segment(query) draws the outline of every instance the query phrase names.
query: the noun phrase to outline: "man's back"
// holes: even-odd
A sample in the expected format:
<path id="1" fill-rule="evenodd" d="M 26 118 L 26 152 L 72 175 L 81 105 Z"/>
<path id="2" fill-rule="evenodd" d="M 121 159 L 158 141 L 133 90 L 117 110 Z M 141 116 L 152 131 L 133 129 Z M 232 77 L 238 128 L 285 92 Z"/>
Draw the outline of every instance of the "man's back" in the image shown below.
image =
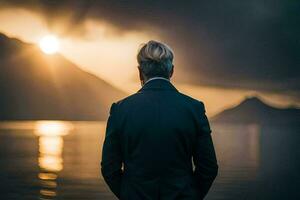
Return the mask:
<path id="1" fill-rule="evenodd" d="M 106 137 L 103 148 L 102 161 L 102 173 L 104 178 L 115 195 L 122 199 L 134 200 L 177 199 L 202 199 L 208 191 L 217 173 L 217 163 L 210 133 L 210 128 L 206 117 L 203 103 L 178 92 L 170 82 L 166 80 L 156 79 L 158 80 L 152 80 L 145 84 L 140 91 L 112 105 L 106 133 Z M 193 171 L 192 158 L 193 158 L 196 169 Z M 125 167 L 121 169 L 122 163 Z"/>

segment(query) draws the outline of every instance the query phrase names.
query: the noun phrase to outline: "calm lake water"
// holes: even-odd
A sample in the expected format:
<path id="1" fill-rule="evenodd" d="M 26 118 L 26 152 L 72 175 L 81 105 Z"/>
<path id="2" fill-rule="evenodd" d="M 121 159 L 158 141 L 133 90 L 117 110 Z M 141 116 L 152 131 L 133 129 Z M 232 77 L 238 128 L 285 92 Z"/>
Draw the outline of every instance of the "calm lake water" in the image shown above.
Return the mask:
<path id="1" fill-rule="evenodd" d="M 36 121 L 32 122 L 0 122 L 0 199 L 8 200 L 12 199 L 23 200 L 45 199 L 96 200 L 115 199 L 103 181 L 99 167 L 101 156 L 101 151 L 105 130 L 105 122 L 73 122 L 51 121 Z M 270 127 L 259 126 L 254 124 L 245 126 L 217 125 L 212 125 L 214 142 L 220 167 L 219 174 L 206 199 L 210 200 L 223 199 L 300 199 L 300 127 L 280 127 L 276 126 Z"/>

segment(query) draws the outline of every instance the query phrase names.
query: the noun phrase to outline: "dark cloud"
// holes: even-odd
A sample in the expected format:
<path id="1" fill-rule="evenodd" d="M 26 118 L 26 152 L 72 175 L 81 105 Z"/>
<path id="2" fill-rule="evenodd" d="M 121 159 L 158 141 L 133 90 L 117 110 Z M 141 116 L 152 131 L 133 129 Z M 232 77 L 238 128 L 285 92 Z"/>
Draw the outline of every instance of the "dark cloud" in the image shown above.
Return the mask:
<path id="1" fill-rule="evenodd" d="M 115 0 L 105 1 L 100 0 L 62 1 L 49 0 L 39 1 L 21 1 L 12 0 L 1 2 L 2 6 L 19 6 L 38 11 L 45 15 L 51 28 L 62 16 L 68 20 L 66 32 L 72 31 L 81 26 L 85 19 L 90 18 L 107 21 L 120 29 L 125 31 L 133 29 L 159 33 L 162 39 L 171 45 L 175 50 L 177 61 L 177 69 L 176 80 L 180 81 L 204 85 L 232 88 L 250 89 L 263 91 L 280 92 L 300 98 L 300 0 L 258 0 L 244 1 L 234 0 L 220 1 L 216 0 L 204 1 L 162 1 L 146 0 L 140 1 L 136 0 L 128 1 Z"/>

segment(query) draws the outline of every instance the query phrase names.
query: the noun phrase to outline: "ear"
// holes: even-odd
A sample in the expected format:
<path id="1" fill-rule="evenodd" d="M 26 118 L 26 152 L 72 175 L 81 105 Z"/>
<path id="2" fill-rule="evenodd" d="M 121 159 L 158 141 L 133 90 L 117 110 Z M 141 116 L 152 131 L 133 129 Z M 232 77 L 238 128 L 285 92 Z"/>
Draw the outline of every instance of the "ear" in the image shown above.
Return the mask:
<path id="1" fill-rule="evenodd" d="M 173 65 L 171 70 L 170 73 L 170 79 L 173 75 L 174 71 L 174 65 Z"/>

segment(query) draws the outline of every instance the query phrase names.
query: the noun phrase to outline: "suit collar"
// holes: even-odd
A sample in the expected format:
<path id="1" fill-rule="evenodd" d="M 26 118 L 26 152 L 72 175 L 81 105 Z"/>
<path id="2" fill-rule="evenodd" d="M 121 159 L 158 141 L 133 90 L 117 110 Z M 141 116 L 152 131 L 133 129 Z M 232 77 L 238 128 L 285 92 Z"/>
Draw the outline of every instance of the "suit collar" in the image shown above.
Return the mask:
<path id="1" fill-rule="evenodd" d="M 154 80 L 159 79 L 167 81 L 171 81 L 170 80 L 162 77 L 155 77 L 151 78 L 144 83 L 146 84 L 151 81 Z"/>
<path id="2" fill-rule="evenodd" d="M 178 91 L 170 81 L 163 79 L 153 79 L 153 80 L 146 82 L 143 86 L 138 92 L 148 90 L 171 90 Z"/>

